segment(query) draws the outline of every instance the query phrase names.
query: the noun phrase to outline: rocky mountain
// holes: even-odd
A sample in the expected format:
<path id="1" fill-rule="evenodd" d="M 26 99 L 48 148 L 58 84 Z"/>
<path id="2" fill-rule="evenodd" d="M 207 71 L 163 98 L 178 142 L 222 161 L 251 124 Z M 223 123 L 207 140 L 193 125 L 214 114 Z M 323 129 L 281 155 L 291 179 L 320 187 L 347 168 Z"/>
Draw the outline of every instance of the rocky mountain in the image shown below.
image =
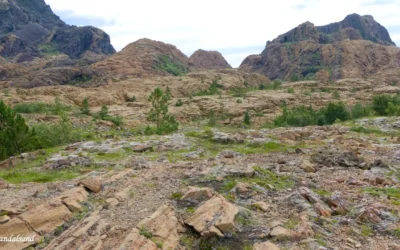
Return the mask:
<path id="1" fill-rule="evenodd" d="M 232 68 L 222 55 L 222 54 L 216 51 L 207 51 L 200 49 L 196 51 L 189 58 L 191 62 L 196 68 L 203 69 L 217 69 Z"/>
<path id="2" fill-rule="evenodd" d="M 320 71 L 328 72 L 331 79 L 335 79 L 351 77 L 367 77 L 383 71 L 389 70 L 400 65 L 399 56 L 400 51 L 391 39 L 387 30 L 370 16 L 361 16 L 357 14 L 353 14 L 346 17 L 343 21 L 323 26 L 315 26 L 309 22 L 303 23 L 296 28 L 280 36 L 272 41 L 268 41 L 265 50 L 259 55 L 253 55 L 246 58 L 239 67 L 243 70 L 261 73 L 272 79 L 298 80 L 299 79 L 311 79 Z"/>
<path id="3" fill-rule="evenodd" d="M 74 59 L 94 56 L 91 54 L 102 54 L 106 55 L 116 53 L 113 47 L 110 43 L 110 37 L 103 31 L 97 28 L 88 26 L 84 27 L 79 27 L 67 25 L 56 15 L 52 11 L 50 7 L 42 0 L 0 0 L 0 55 L 14 62 L 21 62 L 30 61 L 36 58 L 41 58 L 61 54 L 65 54 Z"/>
<path id="4" fill-rule="evenodd" d="M 188 72 L 192 66 L 187 56 L 174 46 L 169 44 L 144 38 L 130 44 L 114 55 L 106 59 L 95 64 L 94 69 L 102 72 L 105 74 L 112 74 L 115 78 L 120 77 L 124 78 L 129 77 L 140 77 L 152 75 L 182 75 Z"/>

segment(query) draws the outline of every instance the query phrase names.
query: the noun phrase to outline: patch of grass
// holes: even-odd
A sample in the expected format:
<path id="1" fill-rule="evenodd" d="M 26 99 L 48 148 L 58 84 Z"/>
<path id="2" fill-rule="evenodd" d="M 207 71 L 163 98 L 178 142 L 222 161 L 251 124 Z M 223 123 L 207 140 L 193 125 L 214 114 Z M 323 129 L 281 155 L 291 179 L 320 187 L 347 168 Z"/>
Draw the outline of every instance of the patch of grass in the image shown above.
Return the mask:
<path id="1" fill-rule="evenodd" d="M 197 210 L 193 207 L 188 207 L 187 209 L 186 207 L 186 212 L 191 214 L 195 212 Z"/>
<path id="2" fill-rule="evenodd" d="M 314 237 L 318 243 L 319 244 L 324 247 L 328 247 L 328 245 L 326 241 L 325 242 L 325 237 L 321 234 L 320 233 L 316 233 Z"/>
<path id="3" fill-rule="evenodd" d="M 369 194 L 375 196 L 386 196 L 388 197 L 400 199 L 400 190 L 399 188 L 387 187 L 383 188 L 371 187 L 367 187 L 369 188 L 365 188 L 364 191 Z"/>
<path id="4" fill-rule="evenodd" d="M 236 223 L 241 226 L 246 226 L 253 225 L 255 222 L 253 218 L 252 218 L 250 214 L 248 215 L 244 215 L 239 213 L 235 218 L 235 223 Z"/>
<path id="5" fill-rule="evenodd" d="M 223 195 L 228 201 L 235 202 L 236 200 L 236 196 L 232 193 L 226 193 L 228 194 L 223 194 Z"/>
<path id="6" fill-rule="evenodd" d="M 283 224 L 283 228 L 284 227 L 288 229 L 291 230 L 295 229 L 299 222 L 299 221 L 293 219 L 289 219 L 288 221 Z"/>
<path id="7" fill-rule="evenodd" d="M 295 92 L 293 88 L 288 88 L 287 92 L 292 94 L 296 93 Z"/>
<path id="8" fill-rule="evenodd" d="M 225 182 L 224 183 L 222 187 L 221 186 L 221 191 L 226 192 L 227 192 L 233 189 L 237 184 L 238 183 L 234 180 L 229 180 Z"/>
<path id="9" fill-rule="evenodd" d="M 149 239 L 152 239 L 153 236 L 151 232 L 149 232 L 146 228 L 142 227 L 141 226 L 139 234 Z"/>
<path id="10" fill-rule="evenodd" d="M 294 185 L 294 181 L 288 176 L 279 176 L 271 171 L 269 170 L 264 169 L 258 166 L 254 167 L 255 172 L 256 172 L 254 176 L 250 177 L 227 177 L 226 180 L 229 186 L 233 185 L 233 183 L 241 182 L 250 183 L 256 184 L 267 189 L 271 189 L 271 186 L 278 190 L 280 190 L 293 187 Z M 223 186 L 221 190 L 226 190 Z"/>
<path id="11" fill-rule="evenodd" d="M 369 237 L 373 235 L 373 231 L 371 227 L 367 225 L 362 225 L 361 228 L 361 232 L 362 236 L 367 237 Z"/>
<path id="12" fill-rule="evenodd" d="M 377 129 L 373 129 L 367 128 L 360 126 L 356 127 L 351 127 L 350 130 L 351 131 L 359 133 L 370 134 L 379 134 L 383 132 Z"/>
<path id="13" fill-rule="evenodd" d="M 121 160 L 125 158 L 127 156 L 121 152 L 107 153 L 99 152 L 93 157 L 96 159 L 102 161 L 112 161 Z"/>
<path id="14" fill-rule="evenodd" d="M 182 198 L 183 194 L 179 192 L 174 192 L 176 193 L 172 193 L 170 197 L 170 199 L 176 200 L 180 200 Z"/>
<path id="15" fill-rule="evenodd" d="M 389 232 L 394 236 L 398 238 L 400 238 L 400 229 L 396 229 Z"/>
<path id="16" fill-rule="evenodd" d="M 317 188 L 313 189 L 314 192 L 321 196 L 328 196 L 332 195 L 332 193 L 326 190 L 322 189 L 315 189 Z"/>
<path id="17" fill-rule="evenodd" d="M 27 171 L 14 171 L 6 173 L 0 173 L 0 177 L 8 182 L 15 184 L 25 183 L 29 182 L 44 183 L 53 182 L 57 180 L 63 181 L 73 179 L 81 175 L 81 174 L 71 171 L 50 171 L 32 170 Z"/>

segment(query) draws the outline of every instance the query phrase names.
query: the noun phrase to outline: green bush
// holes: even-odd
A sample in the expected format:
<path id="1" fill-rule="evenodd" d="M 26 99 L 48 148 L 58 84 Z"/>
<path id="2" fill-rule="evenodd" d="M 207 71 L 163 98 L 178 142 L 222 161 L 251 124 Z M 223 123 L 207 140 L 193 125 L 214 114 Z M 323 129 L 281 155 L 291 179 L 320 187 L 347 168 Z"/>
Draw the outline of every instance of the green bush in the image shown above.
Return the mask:
<path id="1" fill-rule="evenodd" d="M 208 126 L 212 127 L 216 125 L 217 121 L 216 116 L 214 110 L 211 110 L 208 115 L 208 120 L 209 118 L 208 125 Z"/>
<path id="2" fill-rule="evenodd" d="M 236 103 L 237 102 L 239 104 L 243 103 L 243 100 L 241 99 L 237 99 Z"/>
<path id="3" fill-rule="evenodd" d="M 341 121 L 345 121 L 351 118 L 349 112 L 348 112 L 346 107 L 343 102 L 338 102 L 340 103 L 329 103 L 326 108 L 321 109 L 319 112 L 320 114 L 325 116 L 326 122 L 326 124 L 332 124 L 338 119 Z"/>
<path id="4" fill-rule="evenodd" d="M 14 110 L 18 113 L 23 113 L 27 114 L 36 113 L 43 113 L 48 114 L 59 115 L 64 112 L 70 111 L 72 110 L 72 106 L 63 104 L 58 98 L 56 98 L 53 104 L 48 104 L 40 102 L 30 103 L 23 103 L 17 104 L 14 106 Z"/>
<path id="5" fill-rule="evenodd" d="M 171 98 L 168 92 L 164 93 L 161 88 L 156 88 L 151 94 L 148 99 L 152 104 L 152 108 L 148 114 L 147 118 L 148 120 L 156 123 L 156 133 L 159 134 L 171 133 L 177 130 L 180 124 L 177 122 L 175 117 L 168 113 L 168 102 Z"/>
<path id="6" fill-rule="evenodd" d="M 178 100 L 175 105 L 176 107 L 180 107 L 183 106 L 183 103 L 181 99 L 178 99 Z"/>
<path id="7" fill-rule="evenodd" d="M 295 92 L 293 88 L 288 88 L 287 92 L 292 94 L 296 93 Z"/>
<path id="8" fill-rule="evenodd" d="M 369 106 L 368 105 L 364 106 L 360 103 L 358 103 L 354 105 L 351 110 L 351 115 L 352 119 L 358 119 L 364 117 L 370 116 L 372 113 L 372 108 Z"/>
<path id="9" fill-rule="evenodd" d="M 244 115 L 244 124 L 249 125 L 251 125 L 251 120 L 250 115 L 248 111 L 246 111 Z"/>
<path id="10" fill-rule="evenodd" d="M 193 94 L 193 96 L 206 96 L 211 95 L 220 94 L 219 88 L 220 89 L 224 88 L 223 87 L 223 85 L 218 83 L 218 79 L 214 79 L 212 83 L 209 87 L 208 90 L 202 90 Z"/>
<path id="11" fill-rule="evenodd" d="M 277 90 L 282 88 L 282 82 L 280 80 L 276 80 L 274 81 L 268 85 L 267 84 L 266 89 L 271 90 Z"/>
<path id="12" fill-rule="evenodd" d="M 316 112 L 311 106 L 309 107 L 302 106 L 296 107 L 290 110 L 287 109 L 286 105 L 284 105 L 283 110 L 283 114 L 277 117 L 274 121 L 275 126 L 294 126 L 301 127 L 313 125 L 319 125 L 319 126 L 332 124 L 338 119 L 342 121 L 345 121 L 351 118 L 351 116 L 344 104 L 345 103 L 340 102 L 338 103 L 330 103 Z"/>
<path id="13" fill-rule="evenodd" d="M 295 126 L 302 127 L 316 124 L 316 118 L 317 114 L 316 113 L 312 108 L 313 107 L 308 107 L 308 108 L 302 105 L 303 106 L 296 107 L 291 110 L 289 110 L 284 106 L 282 115 L 278 117 L 274 120 L 274 124 L 277 126 Z"/>
<path id="14" fill-rule="evenodd" d="M 101 108 L 101 110 L 98 115 L 99 115 L 100 119 L 104 120 L 109 116 L 108 112 L 108 108 L 107 105 L 103 105 Z"/>
<path id="15" fill-rule="evenodd" d="M 259 86 L 259 90 L 265 90 L 266 88 L 266 87 L 262 82 Z"/>
<path id="16" fill-rule="evenodd" d="M 30 128 L 25 122 L 25 119 L 20 115 L 15 112 L 12 108 L 8 106 L 2 101 L 0 101 L 0 160 L 4 160 L 14 155 L 23 153 L 23 152 L 34 149 L 37 144 L 35 130 Z"/>
<path id="17" fill-rule="evenodd" d="M 340 99 L 340 95 L 338 91 L 336 89 L 332 94 L 332 98 L 336 99 Z"/>
<path id="18" fill-rule="evenodd" d="M 88 115 L 90 115 L 90 110 L 89 103 L 87 98 L 84 98 L 83 102 L 82 100 L 82 105 L 80 111 L 81 109 L 81 114 Z"/>
<path id="19" fill-rule="evenodd" d="M 51 124 L 41 123 L 34 126 L 35 133 L 38 140 L 38 148 L 48 148 L 67 144 L 76 142 L 81 141 L 85 138 L 85 134 L 81 129 L 76 129 L 68 122 L 62 122 L 55 124 Z"/>
<path id="20" fill-rule="evenodd" d="M 398 94 L 394 96 L 386 95 L 378 95 L 373 97 L 373 102 L 372 106 L 374 111 L 379 115 L 388 115 L 389 107 L 389 103 L 392 103 L 391 108 L 390 108 L 392 113 L 393 112 L 394 106 L 399 106 L 400 104 L 400 95 Z"/>
<path id="21" fill-rule="evenodd" d="M 388 105 L 387 109 L 385 111 L 387 115 L 392 116 L 400 116 L 400 105 L 396 105 L 392 102 L 389 102 Z"/>
<path id="22" fill-rule="evenodd" d="M 14 110 L 18 113 L 23 113 L 27 114 L 36 113 L 46 113 L 49 109 L 48 104 L 40 102 L 35 102 L 37 103 L 23 103 L 17 104 L 14 106 Z"/>

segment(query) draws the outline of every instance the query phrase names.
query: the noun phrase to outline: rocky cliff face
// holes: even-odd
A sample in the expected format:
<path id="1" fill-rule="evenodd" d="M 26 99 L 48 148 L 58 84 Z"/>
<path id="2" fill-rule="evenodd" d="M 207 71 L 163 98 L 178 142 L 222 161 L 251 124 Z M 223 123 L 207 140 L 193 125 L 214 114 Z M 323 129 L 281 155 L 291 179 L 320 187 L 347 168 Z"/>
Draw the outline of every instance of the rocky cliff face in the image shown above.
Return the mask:
<path id="1" fill-rule="evenodd" d="M 0 55 L 16 62 L 30 61 L 34 58 L 41 57 L 63 53 L 74 59 L 85 57 L 84 56 L 87 51 L 97 54 L 112 54 L 116 52 L 110 43 L 110 38 L 106 33 L 99 29 L 92 27 L 78 27 L 65 24 L 58 16 L 54 14 L 49 6 L 42 0 L 0 0 Z"/>
<path id="2" fill-rule="evenodd" d="M 192 54 L 189 59 L 194 66 L 199 69 L 218 69 L 231 68 L 231 66 L 225 59 L 222 55 L 222 54 L 216 51 L 207 51 L 199 49 Z"/>
<path id="3" fill-rule="evenodd" d="M 246 58 L 242 63 L 240 69 L 247 71 L 254 71 L 265 75 L 272 79 L 277 79 L 277 78 L 289 80 L 310 79 L 314 78 L 315 74 L 322 70 L 328 72 L 331 79 L 336 79 L 348 77 L 368 77 L 387 68 L 398 64 L 398 54 L 400 51 L 395 45 L 391 39 L 386 29 L 374 20 L 372 16 L 361 16 L 353 13 L 340 22 L 318 27 L 309 22 L 300 25 L 296 28 L 267 43 L 265 50 L 259 55 L 253 55 Z"/>

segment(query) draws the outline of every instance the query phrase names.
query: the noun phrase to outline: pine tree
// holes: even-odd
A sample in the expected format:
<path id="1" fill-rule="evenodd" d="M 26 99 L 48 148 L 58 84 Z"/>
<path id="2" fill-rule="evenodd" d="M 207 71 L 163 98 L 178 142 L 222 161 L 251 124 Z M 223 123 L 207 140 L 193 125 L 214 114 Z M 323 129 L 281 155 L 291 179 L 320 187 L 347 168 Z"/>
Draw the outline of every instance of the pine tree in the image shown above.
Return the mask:
<path id="1" fill-rule="evenodd" d="M 0 160 L 3 160 L 7 158 L 16 154 L 20 154 L 27 150 L 31 150 L 35 146 L 36 140 L 35 134 L 33 130 L 25 123 L 25 119 L 20 115 L 15 112 L 12 108 L 8 106 L 2 101 L 0 101 Z"/>
<path id="2" fill-rule="evenodd" d="M 248 111 L 246 111 L 244 115 L 244 124 L 249 125 L 251 124 L 251 121 L 250 116 Z"/>
<path id="3" fill-rule="evenodd" d="M 81 113 L 86 115 L 90 115 L 90 109 L 89 105 L 88 100 L 89 99 L 85 98 L 84 99 L 82 102 Z"/>
<path id="4" fill-rule="evenodd" d="M 156 123 L 156 133 L 158 134 L 169 133 L 173 132 L 177 130 L 180 124 L 176 120 L 176 118 L 168 113 L 168 102 L 171 98 L 168 92 L 168 88 L 166 94 L 160 88 L 156 88 L 151 94 L 148 99 L 152 104 L 152 108 L 147 116 L 148 120 Z"/>
<path id="5" fill-rule="evenodd" d="M 99 111 L 99 115 L 100 119 L 105 120 L 108 116 L 108 109 L 107 105 L 103 105 L 100 112 Z"/>

